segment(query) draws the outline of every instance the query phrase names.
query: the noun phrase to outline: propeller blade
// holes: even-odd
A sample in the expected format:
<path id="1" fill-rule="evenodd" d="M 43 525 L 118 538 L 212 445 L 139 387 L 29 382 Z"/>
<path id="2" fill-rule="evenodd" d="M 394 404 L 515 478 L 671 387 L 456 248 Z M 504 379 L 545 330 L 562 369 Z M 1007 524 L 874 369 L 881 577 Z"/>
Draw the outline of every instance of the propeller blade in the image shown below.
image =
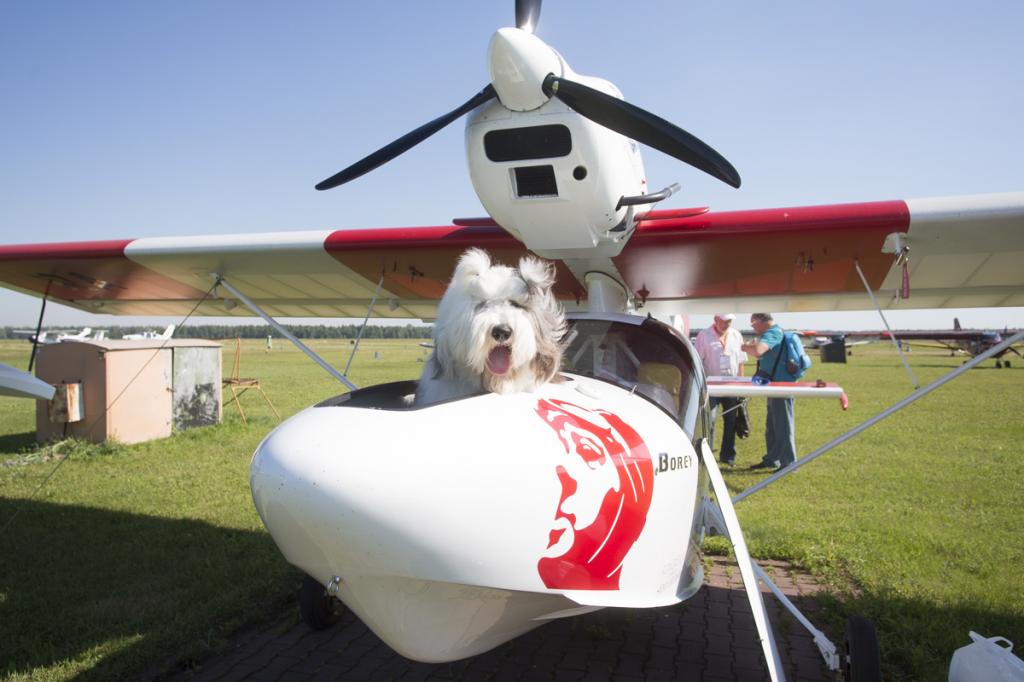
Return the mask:
<path id="1" fill-rule="evenodd" d="M 545 95 L 556 97 L 582 116 L 638 142 L 645 144 L 682 161 L 736 188 L 742 183 L 740 177 L 733 165 L 711 147 L 686 131 L 663 119 L 634 105 L 584 85 L 549 74 L 542 85 Z"/>
<path id="2" fill-rule="evenodd" d="M 496 96 L 494 88 L 489 84 L 461 106 L 419 127 L 316 185 L 316 190 L 327 190 L 351 181 L 395 158 L 440 130 L 458 118 Z"/>
<path id="3" fill-rule="evenodd" d="M 532 34 L 534 33 L 538 24 L 541 7 L 541 0 L 516 0 L 516 26 L 520 29 Z"/>

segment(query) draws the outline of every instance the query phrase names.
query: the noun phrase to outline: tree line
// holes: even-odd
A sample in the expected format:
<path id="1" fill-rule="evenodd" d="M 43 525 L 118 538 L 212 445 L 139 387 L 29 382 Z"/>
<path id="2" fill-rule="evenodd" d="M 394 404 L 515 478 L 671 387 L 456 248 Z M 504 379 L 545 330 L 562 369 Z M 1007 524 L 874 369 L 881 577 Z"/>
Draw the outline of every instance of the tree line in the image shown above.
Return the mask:
<path id="1" fill-rule="evenodd" d="M 174 338 L 226 339 L 239 338 L 249 339 L 282 338 L 281 334 L 271 327 L 264 325 L 189 324 L 175 330 Z M 292 334 L 301 339 L 353 339 L 359 336 L 360 324 L 334 326 L 320 325 L 282 325 Z M 369 339 L 429 339 L 432 333 L 432 326 L 407 325 L 367 325 L 361 337 Z M 104 328 L 107 332 L 107 338 L 118 339 L 125 335 L 151 331 L 161 332 L 164 328 L 157 326 L 109 326 Z M 25 328 L 0 327 L 0 339 L 26 339 Z M 61 331 L 74 333 L 81 329 L 44 325 L 42 329 L 52 334 Z"/>

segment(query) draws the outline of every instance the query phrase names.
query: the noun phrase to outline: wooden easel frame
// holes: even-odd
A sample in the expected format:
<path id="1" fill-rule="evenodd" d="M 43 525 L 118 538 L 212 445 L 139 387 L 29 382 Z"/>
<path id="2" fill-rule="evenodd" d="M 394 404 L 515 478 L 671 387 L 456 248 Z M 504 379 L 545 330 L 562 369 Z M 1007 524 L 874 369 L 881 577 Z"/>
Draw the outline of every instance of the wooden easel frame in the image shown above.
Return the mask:
<path id="1" fill-rule="evenodd" d="M 280 422 L 282 418 L 271 401 L 262 389 L 259 378 L 240 378 L 240 369 L 241 339 L 236 337 L 236 346 L 233 367 L 231 376 L 222 380 L 222 386 L 231 391 L 232 398 L 223 404 L 225 408 L 234 401 L 240 413 L 243 423 L 248 424 L 246 415 L 240 401 L 240 397 L 247 391 L 251 389 L 258 391 Z"/>

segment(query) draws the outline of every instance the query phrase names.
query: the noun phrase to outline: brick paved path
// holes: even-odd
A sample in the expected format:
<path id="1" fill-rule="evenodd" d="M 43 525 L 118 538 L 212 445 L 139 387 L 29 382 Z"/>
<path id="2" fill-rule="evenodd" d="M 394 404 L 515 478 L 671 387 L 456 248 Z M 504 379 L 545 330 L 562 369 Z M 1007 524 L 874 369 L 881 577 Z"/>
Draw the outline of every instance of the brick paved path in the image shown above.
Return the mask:
<path id="1" fill-rule="evenodd" d="M 425 664 L 412 662 L 397 655 L 347 611 L 338 626 L 317 633 L 290 614 L 265 630 L 238 635 L 229 652 L 203 662 L 198 668 L 171 677 L 177 682 L 217 681 L 426 680 L 504 681 L 535 680 L 682 680 L 759 681 L 768 679 L 752 616 L 737 568 L 731 562 L 715 557 L 704 588 L 684 604 L 656 609 L 607 609 L 582 616 L 554 621 L 484 654 L 450 664 Z M 833 680 L 809 634 L 766 590 L 766 603 L 789 679 L 801 682 Z M 816 626 L 822 627 L 813 595 L 820 589 L 810 577 L 795 572 L 782 562 L 761 562 L 780 588 Z"/>

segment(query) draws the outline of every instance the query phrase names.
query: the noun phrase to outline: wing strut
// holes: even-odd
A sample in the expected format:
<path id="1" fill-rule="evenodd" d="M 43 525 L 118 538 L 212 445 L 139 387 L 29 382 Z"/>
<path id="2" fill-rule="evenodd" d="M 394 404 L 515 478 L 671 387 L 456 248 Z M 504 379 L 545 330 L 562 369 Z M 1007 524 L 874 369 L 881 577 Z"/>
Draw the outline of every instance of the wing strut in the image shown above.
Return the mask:
<path id="1" fill-rule="evenodd" d="M 33 367 L 35 358 L 37 353 L 43 320 L 49 292 L 53 280 L 49 279 L 42 301 L 39 317 L 35 334 L 32 340 L 33 345 L 27 371 L 31 374 Z"/>
<path id="2" fill-rule="evenodd" d="M 286 338 L 340 382 L 352 391 L 357 390 L 357 386 L 325 360 L 309 348 L 273 318 L 261 309 L 220 275 L 212 272 L 211 276 L 216 280 L 217 286 L 222 286 Z"/>
<path id="3" fill-rule="evenodd" d="M 758 579 L 765 584 L 780 602 L 811 634 L 827 666 L 830 671 L 838 671 L 841 663 L 836 647 L 821 630 L 817 629 L 773 582 L 756 561 L 752 561 L 752 568 Z"/>
<path id="4" fill-rule="evenodd" d="M 724 525 L 726 536 L 732 545 L 750 605 L 770 676 L 772 682 L 785 682 L 785 675 L 772 630 L 768 620 L 763 599 L 753 571 L 754 564 L 748 552 L 735 510 L 729 496 L 729 492 L 706 439 L 701 440 L 701 458 L 708 472 L 717 500 L 717 504 L 708 502 L 710 514 L 717 517 L 713 523 L 720 531 Z"/>
<path id="5" fill-rule="evenodd" d="M 855 267 L 863 283 L 872 303 L 875 307 L 881 318 L 890 336 L 902 362 L 911 379 L 915 389 L 920 389 L 920 385 L 906 360 L 901 348 L 901 345 L 893 333 L 882 311 L 875 298 L 874 294 L 863 273 L 858 260 L 854 259 L 854 263 Z"/>
<path id="6" fill-rule="evenodd" d="M 375 291 L 366 313 L 363 324 L 360 328 L 345 368 L 343 375 L 347 376 L 350 367 L 359 346 L 361 338 L 366 327 L 374 306 L 378 297 L 383 284 L 384 274 L 382 273 Z"/>
<path id="7" fill-rule="evenodd" d="M 810 461 L 859 434 L 863 431 L 921 398 L 984 361 L 1010 347 L 1024 339 L 1024 330 L 1020 330 L 1011 337 L 990 348 L 959 367 L 922 388 L 918 389 L 905 398 L 821 447 L 733 497 L 732 502 L 737 503 L 781 478 L 795 471 Z"/>
<path id="8" fill-rule="evenodd" d="M 816 628 L 778 587 L 763 570 L 756 561 L 751 560 L 751 564 L 754 575 L 773 593 L 780 602 L 810 633 L 824 660 L 825 664 L 830 671 L 838 671 L 841 661 L 835 645 L 824 632 Z M 704 512 L 706 516 L 706 528 L 713 528 L 716 534 L 728 536 L 727 523 L 720 507 L 705 497 L 704 502 Z"/>

